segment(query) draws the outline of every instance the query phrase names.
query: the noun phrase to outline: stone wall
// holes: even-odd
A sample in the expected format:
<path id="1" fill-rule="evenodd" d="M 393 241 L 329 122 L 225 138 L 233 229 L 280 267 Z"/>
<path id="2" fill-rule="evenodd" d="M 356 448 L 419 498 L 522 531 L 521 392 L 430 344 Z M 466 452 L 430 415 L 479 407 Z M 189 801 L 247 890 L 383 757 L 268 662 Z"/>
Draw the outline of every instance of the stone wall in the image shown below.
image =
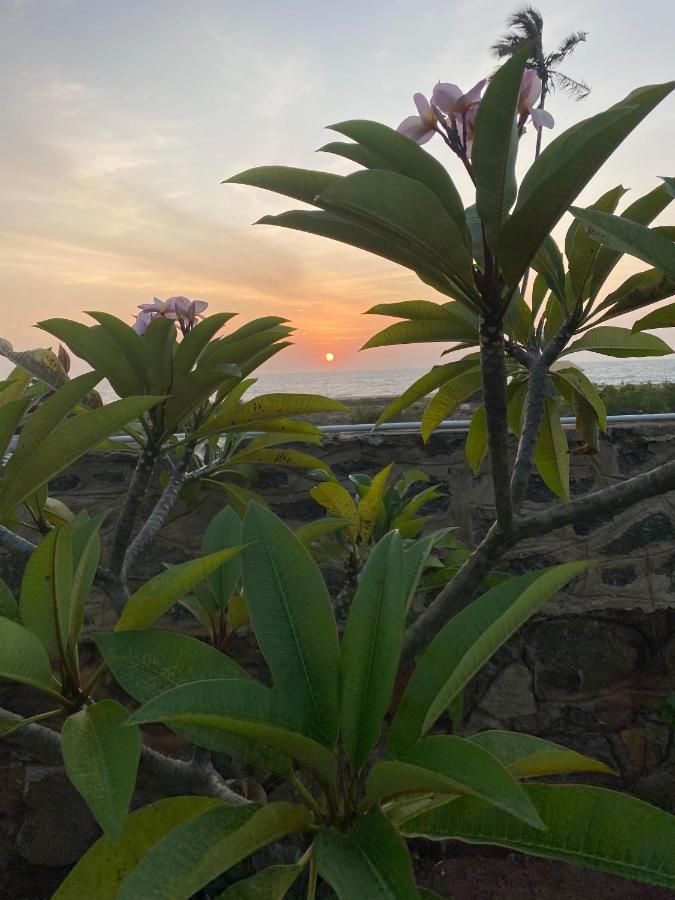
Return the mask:
<path id="1" fill-rule="evenodd" d="M 507 558 L 506 567 L 514 573 L 577 558 L 594 558 L 597 562 L 527 624 L 479 675 L 468 694 L 465 727 L 467 732 L 498 727 L 528 731 L 602 758 L 619 772 L 619 778 L 606 781 L 675 811 L 675 754 L 672 734 L 660 721 L 657 710 L 664 697 L 675 690 L 675 493 L 648 501 L 618 516 L 586 521 L 552 534 L 524 542 Z M 464 434 L 447 432 L 434 435 L 425 447 L 416 434 L 346 435 L 327 439 L 322 453 L 340 479 L 352 472 L 373 473 L 392 460 L 398 468 L 421 467 L 449 496 L 435 504 L 435 522 L 456 525 L 463 539 L 473 545 L 484 533 L 492 517 L 492 497 L 488 474 L 472 478 L 464 456 Z M 612 427 L 597 457 L 571 456 L 571 489 L 574 496 L 607 486 L 673 458 L 675 454 L 675 427 L 668 425 Z M 73 509 L 109 513 L 105 529 L 110 529 L 134 464 L 131 453 L 103 454 L 89 456 L 53 482 L 52 491 Z M 176 562 L 193 556 L 198 550 L 206 523 L 222 504 L 221 496 L 210 496 L 202 506 L 178 509 L 144 561 L 143 577 L 156 573 L 164 561 Z M 24 857 L 37 860 L 41 852 L 32 837 L 39 824 L 30 825 L 39 791 L 53 792 L 48 779 L 60 777 L 51 771 L 28 765 L 23 775 L 14 774 L 4 780 L 15 807 L 3 805 L 0 835 L 11 819 L 13 835 L 24 835 Z M 309 481 L 293 470 L 271 469 L 263 473 L 259 487 L 272 507 L 294 525 L 317 517 L 321 511 L 308 495 Z M 525 508 L 533 510 L 557 501 L 537 476 L 531 478 Z M 107 627 L 113 620 L 103 597 L 96 597 L 89 611 L 89 628 Z M 0 571 L 12 577 L 9 559 L 0 555 Z M 76 854 L 74 845 L 58 859 L 66 865 Z M 177 614 L 174 627 L 192 627 Z"/>

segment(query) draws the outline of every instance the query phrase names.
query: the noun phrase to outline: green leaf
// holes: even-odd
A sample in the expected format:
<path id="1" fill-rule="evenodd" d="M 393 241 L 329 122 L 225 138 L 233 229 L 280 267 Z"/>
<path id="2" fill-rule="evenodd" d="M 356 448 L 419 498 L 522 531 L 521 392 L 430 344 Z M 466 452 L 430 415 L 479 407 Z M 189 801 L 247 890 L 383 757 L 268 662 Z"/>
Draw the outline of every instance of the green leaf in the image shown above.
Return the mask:
<path id="1" fill-rule="evenodd" d="M 27 408 L 31 401 L 30 394 L 4 404 L 0 406 L 0 460 L 2 459 L 12 438 L 16 432 L 18 427 Z"/>
<path id="2" fill-rule="evenodd" d="M 595 260 L 602 246 L 595 241 L 577 219 L 571 224 L 566 237 L 565 250 L 568 261 L 568 268 L 571 289 L 574 297 L 584 300 L 589 296 L 589 292 L 586 288 L 590 278 Z M 626 193 L 626 189 L 620 185 L 603 194 L 589 209 L 613 213 L 621 197 Z"/>
<path id="3" fill-rule="evenodd" d="M 570 211 L 583 223 L 588 227 L 591 236 L 616 251 L 629 254 L 661 270 L 671 278 L 675 278 L 675 243 L 657 229 L 652 229 L 619 216 L 596 210 L 570 207 Z"/>
<path id="4" fill-rule="evenodd" d="M 134 790 L 141 749 L 141 737 L 138 727 L 127 727 L 128 710 L 113 700 L 103 700 L 80 710 L 66 719 L 61 734 L 61 745 L 66 773 L 73 784 L 82 796 L 105 833 L 113 840 L 119 840 Z"/>
<path id="5" fill-rule="evenodd" d="M 576 392 L 582 395 L 588 403 L 593 409 L 603 432 L 607 431 L 607 425 L 606 408 L 596 388 L 587 376 L 578 368 L 571 366 L 568 368 L 560 369 L 556 369 L 554 375 L 556 379 L 562 379 Z"/>
<path id="6" fill-rule="evenodd" d="M 587 350 L 605 355 L 621 358 L 668 355 L 673 352 L 666 343 L 656 336 L 639 332 L 633 333 L 630 329 L 613 326 L 598 326 L 587 331 L 577 340 L 568 346 L 563 355 L 583 350 Z"/>
<path id="7" fill-rule="evenodd" d="M 79 381 L 78 389 L 75 394 L 80 395 L 83 388 L 95 383 L 100 376 L 79 376 L 87 381 L 74 380 L 59 390 L 32 415 L 23 431 L 16 450 L 4 470 L 0 495 L 0 518 L 6 516 L 23 501 L 65 468 L 83 455 L 96 447 L 103 439 L 156 404 L 162 398 L 154 397 L 134 397 L 110 403 L 101 408 L 89 411 L 57 423 L 54 416 L 48 416 L 50 422 L 40 421 L 49 428 L 35 427 L 26 435 L 32 421 L 43 413 L 47 406 L 59 398 L 59 421 L 77 400 L 69 393 L 60 397 L 62 391 L 68 392 L 72 385 Z"/>
<path id="8" fill-rule="evenodd" d="M 68 645 L 71 612 L 73 575 L 72 568 L 73 559 L 70 532 L 68 526 L 62 526 L 49 532 L 28 559 L 21 586 L 20 601 L 21 620 L 26 627 L 41 640 L 50 658 L 55 659 L 63 656 Z"/>
<path id="9" fill-rule="evenodd" d="M 652 109 L 672 91 L 673 83 L 639 88 L 619 103 L 604 112 L 578 123 L 557 137 L 542 153 L 529 170 L 522 182 L 515 210 L 503 227 L 500 238 L 502 268 L 509 284 L 516 286 L 544 238 L 549 234 L 573 201 L 612 153 Z"/>
<path id="10" fill-rule="evenodd" d="M 76 645 L 84 622 L 85 606 L 94 582 L 100 558 L 101 546 L 99 530 L 105 518 L 104 513 L 91 519 L 88 518 L 76 527 L 72 526 L 72 544 L 74 571 L 72 581 L 72 601 L 68 643 L 72 646 Z"/>
<path id="11" fill-rule="evenodd" d="M 422 265 L 426 264 L 450 277 L 465 291 L 473 292 L 472 258 L 465 245 L 463 234 L 447 213 L 436 196 L 423 184 L 411 178 L 391 172 L 370 170 L 357 172 L 347 176 L 321 193 L 316 203 L 324 209 L 373 230 L 384 236 L 391 235 L 411 251 L 419 255 Z"/>
<path id="12" fill-rule="evenodd" d="M 364 168 L 377 169 L 385 169 L 390 168 L 382 158 L 359 144 L 348 142 L 335 141 L 328 143 L 317 149 L 317 152 L 327 152 L 344 158 L 356 163 Z"/>
<path id="13" fill-rule="evenodd" d="M 477 392 L 481 385 L 481 371 L 479 366 L 475 366 L 464 371 L 452 378 L 439 388 L 438 392 L 431 400 L 425 409 L 422 417 L 421 432 L 423 443 L 427 443 L 433 433 L 443 420 L 463 402 Z"/>
<path id="14" fill-rule="evenodd" d="M 292 700 L 285 701 L 274 692 L 260 684 L 247 680 L 228 678 L 192 682 L 172 689 L 152 699 L 134 713 L 130 720 L 139 724 L 159 721 L 172 726 L 202 726 L 257 741 L 263 745 L 292 757 L 326 783 L 335 782 L 336 757 L 325 747 L 297 731 L 301 712 L 291 706 Z"/>
<path id="15" fill-rule="evenodd" d="M 326 517 L 306 524 L 296 529 L 295 532 L 296 537 L 302 542 L 304 546 L 308 546 L 315 541 L 327 535 L 332 534 L 353 524 L 353 519 L 332 517 Z"/>
<path id="16" fill-rule="evenodd" d="M 0 617 L 10 619 L 16 623 L 20 623 L 20 616 L 18 604 L 6 582 L 0 576 Z"/>
<path id="17" fill-rule="evenodd" d="M 31 374 L 26 370 L 19 366 L 15 366 L 6 379 L 0 382 L 0 409 L 2 409 L 5 405 L 18 399 L 24 395 L 31 381 Z M 2 348 L 2 344 L 0 344 L 0 349 Z"/>
<path id="18" fill-rule="evenodd" d="M 659 269 L 650 269 L 632 275 L 618 288 L 607 296 L 595 309 L 594 313 L 607 310 L 596 322 L 600 323 L 624 314 L 644 307 L 668 298 L 675 294 L 675 280 L 664 274 Z M 643 330 L 634 326 L 633 330 Z"/>
<path id="19" fill-rule="evenodd" d="M 456 839 L 471 843 L 498 845 L 514 850 L 587 867 L 648 883 L 675 889 L 675 817 L 635 798 L 606 789 L 588 786 L 531 784 L 524 788 L 536 807 L 546 827 L 546 831 L 538 831 L 516 821 L 510 816 L 475 799 L 465 797 L 406 822 L 404 829 L 407 835 L 437 840 Z"/>
<path id="20" fill-rule="evenodd" d="M 664 179 L 665 183 L 654 189 L 628 206 L 620 216 L 643 225 L 648 225 L 672 202 L 673 194 L 670 184 L 671 179 Z M 591 279 L 591 296 L 595 297 L 623 254 L 604 246 L 601 247 L 595 262 Z"/>
<path id="21" fill-rule="evenodd" d="M 341 723 L 343 740 L 347 757 L 357 771 L 363 766 L 379 737 L 381 726 L 390 703 L 399 659 L 403 629 L 405 597 L 405 574 L 402 542 L 398 532 L 394 531 L 386 535 L 371 552 L 361 575 L 351 606 L 341 646 L 342 678 L 342 696 Z"/>
<path id="22" fill-rule="evenodd" d="M 375 154 L 385 165 L 375 165 L 377 169 L 387 168 L 394 172 L 413 178 L 425 185 L 433 192 L 455 224 L 460 234 L 464 232 L 465 222 L 463 206 L 460 196 L 445 167 L 421 147 L 399 132 L 377 122 L 362 120 L 353 120 L 330 126 L 331 129 L 348 137 Z"/>
<path id="23" fill-rule="evenodd" d="M 239 516 L 231 506 L 226 506 L 210 520 L 202 542 L 202 552 L 206 555 L 228 548 L 242 545 L 242 522 Z M 209 576 L 209 584 L 217 606 L 224 609 L 241 578 L 241 556 L 237 554 L 228 559 L 219 569 Z"/>
<path id="24" fill-rule="evenodd" d="M 551 397 L 546 397 L 535 452 L 535 463 L 538 471 L 548 488 L 559 497 L 565 500 L 569 499 L 569 450 L 566 436 L 561 423 L 555 399 Z"/>
<path id="25" fill-rule="evenodd" d="M 264 900 L 283 900 L 292 885 L 305 867 L 298 865 L 272 866 L 236 883 L 224 891 L 216 900 Z"/>
<path id="26" fill-rule="evenodd" d="M 305 807 L 285 802 L 276 802 L 260 808 L 250 805 L 234 807 L 222 804 L 212 808 L 180 825 L 153 847 L 121 884 L 117 900 L 188 900 L 198 891 L 218 876 L 259 849 L 286 836 L 306 829 L 309 824 L 309 812 Z"/>
<path id="27" fill-rule="evenodd" d="M 385 761 L 375 765 L 367 782 L 368 797 L 371 802 L 379 801 L 383 796 L 394 797 L 430 794 L 469 794 L 500 808 L 529 825 L 540 828 L 542 824 L 534 806 L 516 780 L 490 752 L 469 740 L 449 735 L 435 735 L 423 739 L 409 749 L 397 761 Z"/>
<path id="28" fill-rule="evenodd" d="M 339 900 L 355 900 L 361 898 L 372 900 L 420 900 L 414 881 L 412 861 L 404 843 L 395 829 L 379 810 L 374 810 L 358 818 L 350 832 L 343 833 L 330 829 L 319 832 L 315 842 L 316 859 L 319 872 L 335 891 Z"/>
<path id="29" fill-rule="evenodd" d="M 97 321 L 108 335 L 117 349 L 118 353 L 122 353 L 127 365 L 135 372 L 136 382 L 140 388 L 136 393 L 143 393 L 150 388 L 150 374 L 147 367 L 144 337 L 138 334 L 134 329 L 118 318 L 105 312 L 88 312 L 88 314 Z"/>
<path id="30" fill-rule="evenodd" d="M 54 318 L 38 322 L 38 327 L 57 338 L 76 355 L 88 363 L 98 372 L 99 379 L 106 378 L 118 396 L 127 397 L 143 394 L 143 383 L 111 337 L 100 325 L 88 326 L 78 322 L 60 318 Z"/>
<path id="31" fill-rule="evenodd" d="M 404 549 L 405 583 L 405 612 L 407 613 L 410 608 L 422 574 L 434 547 L 444 534 L 443 530 L 407 544 Z"/>
<path id="32" fill-rule="evenodd" d="M 118 631 L 148 627 L 168 611 L 176 602 L 218 569 L 226 562 L 240 553 L 243 547 L 239 546 L 224 549 L 213 554 L 171 567 L 144 584 L 129 598 L 116 625 Z"/>
<path id="33" fill-rule="evenodd" d="M 569 774 L 579 772 L 594 772 L 613 775 L 614 771 L 604 763 L 540 738 L 521 733 L 495 730 L 491 730 L 471 736 L 470 740 L 487 750 L 503 764 L 516 779 Z"/>
<path id="34" fill-rule="evenodd" d="M 473 328 L 463 320 L 417 320 L 400 322 L 393 324 L 378 332 L 365 343 L 361 349 L 371 349 L 375 347 L 433 342 L 477 342 L 477 329 Z"/>
<path id="35" fill-rule="evenodd" d="M 119 685 L 137 701 L 144 703 L 175 687 L 206 679 L 247 679 L 247 673 L 229 657 L 200 641 L 177 633 L 152 631 L 124 631 L 96 635 L 96 641 L 103 658 Z M 280 754 L 270 752 L 255 742 L 208 727 L 182 726 L 174 729 L 189 743 L 240 758 L 251 765 L 264 770 L 270 770 L 283 774 L 289 770 L 289 760 Z"/>
<path id="36" fill-rule="evenodd" d="M 262 652 L 270 668 L 275 684 L 286 701 L 294 705 L 302 725 L 314 737 L 331 745 L 336 741 L 339 724 L 338 692 L 339 688 L 339 656 L 336 626 L 329 595 L 318 567 L 308 552 L 289 527 L 268 510 L 252 503 L 244 520 L 243 537 L 247 545 L 243 554 L 243 584 L 252 623 Z"/>
<path id="37" fill-rule="evenodd" d="M 417 380 L 398 397 L 390 403 L 379 417 L 376 424 L 380 424 L 391 419 L 400 412 L 407 408 L 464 371 L 468 368 L 472 368 L 476 363 L 476 356 L 472 353 L 470 356 L 456 362 L 435 366 L 427 373 Z"/>
<path id="38" fill-rule="evenodd" d="M 472 417 L 467 437 L 466 446 L 466 455 L 474 476 L 478 475 L 487 454 L 488 445 L 486 416 L 484 404 L 481 403 L 476 410 Z"/>
<path id="39" fill-rule="evenodd" d="M 516 198 L 517 189 L 515 169 L 519 138 L 516 122 L 516 111 L 522 77 L 530 50 L 529 46 L 515 53 L 490 79 L 475 120 L 475 136 L 471 157 L 476 180 L 476 209 L 485 229 L 486 237 L 491 247 L 496 250 L 500 230 Z"/>
<path id="40" fill-rule="evenodd" d="M 169 632 L 131 630 L 96 635 L 95 640 L 105 662 L 121 687 L 137 701 L 144 703 L 175 687 L 197 681 L 212 679 L 246 679 L 247 673 L 229 657 L 206 644 L 185 635 Z"/>
<path id="41" fill-rule="evenodd" d="M 195 818 L 210 809 L 223 807 L 222 801 L 207 797 L 187 796 L 163 799 L 133 812 L 124 823 L 120 839 L 116 842 L 106 835 L 102 837 L 88 850 L 71 871 L 54 895 L 53 900 L 83 900 L 87 898 L 98 900 L 117 900 L 121 883 L 154 846 L 181 824 Z"/>
<path id="42" fill-rule="evenodd" d="M 552 598 L 559 589 L 588 566 L 589 562 L 572 562 L 509 579 L 488 591 L 455 616 L 437 635 L 420 658 L 391 724 L 388 741 L 389 752 L 397 755 L 416 742 L 437 720 L 453 699 L 499 647 L 525 622 L 538 606 Z"/>
<path id="43" fill-rule="evenodd" d="M 358 504 L 358 512 L 360 524 L 359 528 L 361 541 L 365 544 L 369 541 L 379 515 L 386 487 L 393 465 L 389 464 L 378 472 L 372 479 L 367 491 Z"/>
<path id="44" fill-rule="evenodd" d="M 307 469 L 329 471 L 329 465 L 319 458 L 304 452 L 287 448 L 274 449 L 268 448 L 253 448 L 249 447 L 239 451 L 229 458 L 228 463 L 232 465 L 246 464 L 261 465 L 273 465 L 290 466 Z"/>
<path id="45" fill-rule="evenodd" d="M 222 326 L 237 314 L 231 313 L 217 313 L 207 317 L 196 324 L 194 328 L 185 335 L 176 350 L 174 358 L 174 377 L 177 381 L 192 370 L 193 366 L 199 363 L 200 356 Z"/>
<path id="46" fill-rule="evenodd" d="M 632 328 L 633 333 L 660 328 L 667 328 L 675 326 L 675 303 L 654 310 L 635 322 Z M 675 282 L 668 286 L 669 295 L 675 293 Z"/>
<path id="47" fill-rule="evenodd" d="M 221 364 L 213 369 L 198 368 L 184 375 L 170 386 L 171 394 L 164 407 L 163 434 L 165 438 L 171 437 L 183 424 L 185 419 L 191 415 L 219 390 L 229 387 L 241 377 L 241 371 L 237 366 L 226 364 Z"/>
<path id="48" fill-rule="evenodd" d="M 191 434 L 191 441 L 211 435 L 234 430 L 255 430 L 254 426 L 261 422 L 284 418 L 288 416 L 303 415 L 319 412 L 338 411 L 343 412 L 348 411 L 347 407 L 338 401 L 317 395 L 303 394 L 288 394 L 279 393 L 262 395 L 238 405 L 225 409 L 209 418 L 206 423 Z"/>
<path id="49" fill-rule="evenodd" d="M 0 618 L 0 677 L 27 684 L 60 699 L 59 684 L 52 674 L 49 659 L 43 644 L 34 634 L 15 621 L 5 618 Z"/>
<path id="50" fill-rule="evenodd" d="M 226 184 L 241 184 L 260 188 L 272 191 L 312 205 L 316 205 L 316 197 L 323 191 L 341 180 L 341 176 L 325 172 L 282 166 L 260 166 L 234 175 L 222 182 Z"/>
<path id="51" fill-rule="evenodd" d="M 363 224 L 356 224 L 339 216 L 324 212 L 303 210 L 293 210 L 276 216 L 268 215 L 259 220 L 258 224 L 274 225 L 325 237 L 362 249 L 412 270 L 426 283 L 431 285 L 437 290 L 450 296 L 456 296 L 455 291 L 439 268 L 425 261 L 398 236 L 386 235 Z"/>

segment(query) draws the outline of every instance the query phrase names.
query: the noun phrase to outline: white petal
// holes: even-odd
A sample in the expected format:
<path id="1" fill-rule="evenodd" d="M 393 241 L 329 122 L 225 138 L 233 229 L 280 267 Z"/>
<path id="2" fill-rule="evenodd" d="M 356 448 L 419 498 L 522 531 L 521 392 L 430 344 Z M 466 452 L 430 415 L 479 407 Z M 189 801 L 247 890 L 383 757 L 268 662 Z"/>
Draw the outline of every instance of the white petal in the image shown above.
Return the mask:
<path id="1" fill-rule="evenodd" d="M 535 109 L 531 109 L 530 114 L 535 128 L 540 129 L 541 127 L 554 128 L 554 118 L 547 110 Z"/>

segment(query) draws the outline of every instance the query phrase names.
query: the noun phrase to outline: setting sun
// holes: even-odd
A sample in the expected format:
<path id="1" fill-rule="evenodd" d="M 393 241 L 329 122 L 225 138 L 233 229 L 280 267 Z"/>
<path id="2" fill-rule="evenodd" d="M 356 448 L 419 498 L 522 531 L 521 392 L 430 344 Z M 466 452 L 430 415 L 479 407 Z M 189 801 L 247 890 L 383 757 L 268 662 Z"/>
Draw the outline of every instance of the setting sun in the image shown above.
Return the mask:
<path id="1" fill-rule="evenodd" d="M 335 358 L 334 354 L 331 352 L 326 352 L 324 356 L 325 361 L 329 363 L 333 362 Z"/>

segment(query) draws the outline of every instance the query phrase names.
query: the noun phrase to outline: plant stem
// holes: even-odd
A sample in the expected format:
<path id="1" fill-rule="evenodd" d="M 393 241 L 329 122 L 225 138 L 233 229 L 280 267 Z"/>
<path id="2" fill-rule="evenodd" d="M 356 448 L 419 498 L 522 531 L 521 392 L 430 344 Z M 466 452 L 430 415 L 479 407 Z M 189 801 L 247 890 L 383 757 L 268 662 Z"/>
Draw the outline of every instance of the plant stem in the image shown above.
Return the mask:
<path id="1" fill-rule="evenodd" d="M 506 375 L 503 332 L 501 318 L 493 316 L 481 319 L 480 328 L 480 349 L 482 392 L 486 416 L 492 478 L 494 490 L 497 521 L 504 534 L 508 534 L 511 528 L 512 520 L 508 442 Z"/>
<path id="2" fill-rule="evenodd" d="M 289 777 L 290 781 L 301 796 L 319 819 L 324 818 L 324 812 L 319 805 L 311 793 L 295 774 L 293 772 Z"/>
<path id="3" fill-rule="evenodd" d="M 109 565 L 113 574 L 121 578 L 125 554 L 131 538 L 141 502 L 147 491 L 159 455 L 158 451 L 149 443 L 140 454 L 117 521 L 113 538 Z"/>
<path id="4" fill-rule="evenodd" d="M 192 448 L 186 445 L 182 461 L 174 470 L 165 488 L 149 516 L 126 551 L 122 571 L 122 579 L 125 580 L 136 562 L 140 558 L 164 525 L 170 512 L 177 500 L 185 480 L 185 476 L 192 457 Z"/>
<path id="5" fill-rule="evenodd" d="M 307 894 L 306 893 L 307 900 L 313 900 L 316 896 L 318 873 L 315 855 L 311 854 L 308 877 L 308 881 Z"/>

